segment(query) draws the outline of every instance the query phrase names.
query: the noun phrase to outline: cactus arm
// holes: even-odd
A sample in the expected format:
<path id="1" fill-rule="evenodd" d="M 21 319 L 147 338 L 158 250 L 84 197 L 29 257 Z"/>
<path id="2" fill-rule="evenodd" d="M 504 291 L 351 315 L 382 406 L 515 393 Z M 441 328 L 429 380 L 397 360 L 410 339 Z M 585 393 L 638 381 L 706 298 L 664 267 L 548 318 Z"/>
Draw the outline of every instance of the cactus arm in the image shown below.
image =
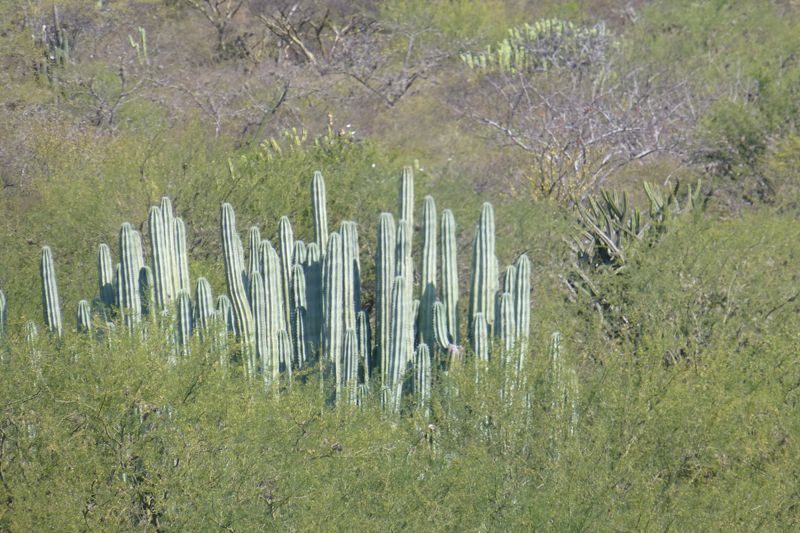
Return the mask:
<path id="1" fill-rule="evenodd" d="M 312 208 L 314 216 L 314 231 L 315 241 L 323 254 L 327 251 L 328 229 L 326 201 L 326 191 L 324 179 L 321 172 L 315 171 L 313 177 L 311 187 L 311 194 Z"/>
<path id="2" fill-rule="evenodd" d="M 379 218 L 378 229 L 378 238 L 375 261 L 376 293 L 376 337 L 378 345 L 378 356 L 380 367 L 380 382 L 382 387 L 388 386 L 387 376 L 390 355 L 391 327 L 392 291 L 395 278 L 396 230 L 393 216 L 389 213 L 382 213 Z"/>
<path id="3" fill-rule="evenodd" d="M 112 261 L 110 247 L 104 243 L 98 247 L 98 265 L 99 295 L 100 299 L 104 306 L 109 310 L 114 306 L 115 294 L 113 279 L 114 275 L 114 266 Z"/>
<path id="4" fill-rule="evenodd" d="M 434 332 L 433 307 L 436 300 L 437 264 L 437 216 L 435 203 L 433 197 L 426 196 L 423 203 L 422 226 L 422 249 L 420 301 L 419 320 L 420 342 L 427 345 L 432 352 L 435 345 Z"/>
<path id="5" fill-rule="evenodd" d="M 455 220 L 452 211 L 447 209 L 443 211 L 441 224 L 442 240 L 442 301 L 446 315 L 445 332 L 449 337 L 449 343 L 459 345 L 458 309 L 459 293 L 457 259 L 457 248 Z"/>
<path id="6" fill-rule="evenodd" d="M 191 336 L 193 328 L 192 315 L 192 306 L 189 292 L 182 289 L 178 291 L 176 300 L 177 302 L 176 310 L 177 320 L 177 338 L 178 344 L 182 349 L 185 356 L 189 353 L 189 340 Z"/>
<path id="7" fill-rule="evenodd" d="M 58 288 L 56 280 L 54 261 L 50 247 L 44 246 L 41 253 L 40 271 L 42 282 L 42 294 L 45 326 L 59 337 L 62 335 L 62 324 Z"/>
<path id="8" fill-rule="evenodd" d="M 83 334 L 89 334 L 92 328 L 91 321 L 92 310 L 91 309 L 91 304 L 86 300 L 80 300 L 77 307 L 76 319 L 77 323 L 77 332 Z"/>
<path id="9" fill-rule="evenodd" d="M 186 226 L 181 218 L 175 217 L 175 243 L 176 263 L 179 283 L 178 290 L 191 291 L 190 277 L 188 263 L 188 252 L 186 238 Z"/>

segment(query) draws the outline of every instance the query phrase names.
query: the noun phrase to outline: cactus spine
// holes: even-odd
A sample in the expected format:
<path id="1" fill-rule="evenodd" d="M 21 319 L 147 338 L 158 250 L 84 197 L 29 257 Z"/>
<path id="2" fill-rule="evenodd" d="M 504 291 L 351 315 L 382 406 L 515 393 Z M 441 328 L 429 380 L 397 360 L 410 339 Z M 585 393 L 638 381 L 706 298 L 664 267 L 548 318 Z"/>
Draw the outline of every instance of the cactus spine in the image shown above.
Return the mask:
<path id="1" fill-rule="evenodd" d="M 42 281 L 42 291 L 44 318 L 45 324 L 50 331 L 57 334 L 60 337 L 62 333 L 62 324 L 58 288 L 56 280 L 54 261 L 50 247 L 44 246 L 41 253 L 40 270 Z"/>
<path id="2" fill-rule="evenodd" d="M 244 355 L 248 377 L 255 377 L 254 329 L 253 318 L 248 302 L 244 281 L 245 273 L 243 253 L 236 227 L 234 210 L 230 204 L 224 203 L 221 208 L 220 220 L 227 286 L 234 317 L 234 330 L 244 347 Z"/>
<path id="3" fill-rule="evenodd" d="M 326 192 L 324 179 L 321 172 L 315 171 L 313 177 L 311 187 L 311 194 L 312 208 L 314 216 L 314 231 L 315 241 L 323 254 L 327 251 L 328 229 L 326 202 Z"/>
<path id="4" fill-rule="evenodd" d="M 488 335 L 492 336 L 495 319 L 495 301 L 499 283 L 498 279 L 497 264 L 495 253 L 495 230 L 493 208 L 488 202 L 483 204 L 473 246 L 472 271 L 472 277 L 469 306 L 470 330 L 474 346 L 476 345 L 475 332 L 476 314 L 481 313 L 486 322 Z"/>
<path id="5" fill-rule="evenodd" d="M 422 251 L 420 305 L 418 326 L 420 333 L 420 343 L 428 345 L 430 352 L 435 347 L 433 307 L 436 300 L 437 244 L 437 218 L 435 202 L 432 196 L 426 196 L 423 203 L 422 226 Z"/>
<path id="6" fill-rule="evenodd" d="M 391 325 L 392 293 L 395 277 L 396 230 L 393 216 L 389 213 L 382 213 L 379 218 L 378 231 L 378 238 L 375 261 L 376 293 L 376 335 L 378 347 L 378 357 L 380 366 L 382 387 L 388 387 L 387 375 L 391 350 Z"/>

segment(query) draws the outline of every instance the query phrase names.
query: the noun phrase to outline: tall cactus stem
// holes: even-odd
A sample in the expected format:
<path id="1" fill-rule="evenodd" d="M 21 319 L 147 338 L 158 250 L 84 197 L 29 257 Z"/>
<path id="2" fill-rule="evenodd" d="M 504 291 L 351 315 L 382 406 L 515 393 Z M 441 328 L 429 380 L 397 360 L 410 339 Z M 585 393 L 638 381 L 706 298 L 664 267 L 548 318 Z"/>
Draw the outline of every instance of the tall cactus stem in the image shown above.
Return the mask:
<path id="1" fill-rule="evenodd" d="M 129 223 L 124 222 L 120 231 L 119 244 L 121 267 L 119 280 L 120 308 L 129 331 L 133 330 L 134 325 L 140 321 L 141 315 L 141 303 L 139 289 L 139 271 L 141 267 L 141 242 L 138 234 Z"/>
<path id="2" fill-rule="evenodd" d="M 86 300 L 80 300 L 77 307 L 76 320 L 78 333 L 83 334 L 89 334 L 92 330 L 92 326 L 91 322 L 92 314 L 91 304 Z"/>
<path id="3" fill-rule="evenodd" d="M 311 195 L 312 207 L 314 218 L 314 234 L 315 240 L 322 254 L 327 252 L 328 230 L 325 183 L 321 172 L 315 171 L 313 177 L 311 187 Z"/>
<path id="4" fill-rule="evenodd" d="M 443 211 L 441 223 L 442 243 L 442 286 L 441 291 L 446 319 L 445 326 L 449 339 L 449 343 L 459 345 L 458 309 L 459 295 L 456 229 L 455 221 L 452 211 L 447 209 Z"/>
<path id="5" fill-rule="evenodd" d="M 178 291 L 176 311 L 177 319 L 177 343 L 182 349 L 184 355 L 189 354 L 189 341 L 193 329 L 192 314 L 192 305 L 189 292 L 182 289 Z"/>
<path id="6" fill-rule="evenodd" d="M 375 261 L 376 293 L 376 316 L 375 320 L 376 326 L 377 357 L 380 370 L 380 382 L 382 387 L 388 386 L 387 375 L 390 359 L 392 293 L 395 277 L 396 230 L 393 216 L 389 213 L 382 213 L 379 218 L 378 229 L 378 238 Z"/>
<path id="7" fill-rule="evenodd" d="M 321 252 L 317 243 L 313 242 L 307 245 L 307 256 L 304 265 L 304 269 L 306 280 L 306 298 L 307 302 L 306 313 L 306 328 L 307 340 L 311 347 L 313 357 L 317 356 L 321 353 L 322 339 L 323 309 L 323 268 L 321 257 Z"/>
<path id="8" fill-rule="evenodd" d="M 469 309 L 470 331 L 475 345 L 474 336 L 476 316 L 480 312 L 486 321 L 489 335 L 493 334 L 495 317 L 496 294 L 499 286 L 497 267 L 497 260 L 495 254 L 495 229 L 493 208 L 488 202 L 483 204 L 480 215 L 478 226 L 476 230 L 473 248 L 471 289 L 470 294 Z"/>
<path id="9" fill-rule="evenodd" d="M 115 293 L 113 280 L 114 274 L 114 267 L 109 246 L 103 242 L 98 249 L 98 269 L 99 291 L 99 297 L 104 306 L 109 310 L 114 306 L 115 300 Z"/>
<path id="10" fill-rule="evenodd" d="M 291 222 L 287 216 L 282 216 L 279 223 L 280 237 L 280 259 L 282 295 L 282 299 L 284 303 L 284 321 L 287 331 L 291 332 L 291 309 L 289 304 L 291 299 L 292 269 L 294 262 L 293 256 L 294 248 L 294 237 Z"/>
<path id="11" fill-rule="evenodd" d="M 344 336 L 344 314 L 343 305 L 344 301 L 343 292 L 344 279 L 342 255 L 342 243 L 339 234 L 335 232 L 330 235 L 328 242 L 328 248 L 324 260 L 323 271 L 323 358 L 326 364 L 333 364 L 335 369 L 337 387 L 342 381 L 341 359 Z"/>
<path id="12" fill-rule="evenodd" d="M 247 375 L 251 377 L 255 376 L 254 330 L 253 317 L 248 301 L 244 280 L 246 275 L 242 248 L 236 229 L 235 212 L 230 204 L 224 203 L 221 208 L 220 220 L 227 286 L 234 317 L 234 330 L 244 348 L 244 357 Z"/>
<path id="13" fill-rule="evenodd" d="M 169 242 L 172 234 L 167 234 L 164 224 L 164 219 L 160 207 L 154 206 L 150 208 L 149 219 L 149 231 L 153 264 L 153 272 L 155 280 L 155 290 L 158 306 L 162 309 L 168 309 L 175 296 L 175 290 L 173 284 L 172 268 Z"/>
<path id="14" fill-rule="evenodd" d="M 41 253 L 40 270 L 42 281 L 42 293 L 44 317 L 45 324 L 50 331 L 56 334 L 59 338 L 62 333 L 62 324 L 58 288 L 56 280 L 54 261 L 50 247 L 44 246 Z"/>
<path id="15" fill-rule="evenodd" d="M 307 307 L 305 273 L 302 266 L 298 264 L 293 265 L 291 305 L 292 335 L 294 358 L 297 368 L 302 368 L 308 365 L 310 352 L 306 334 L 306 321 Z"/>
<path id="16" fill-rule="evenodd" d="M 394 281 L 392 295 L 392 315 L 390 355 L 388 363 L 387 392 L 388 409 L 394 413 L 399 412 L 401 398 L 402 394 L 403 378 L 407 367 L 410 350 L 409 330 L 411 330 L 410 319 L 410 310 L 411 302 L 407 295 L 406 280 L 401 276 L 397 276 Z"/>
<path id="17" fill-rule="evenodd" d="M 191 291 L 190 277 L 188 263 L 188 252 L 186 238 L 186 226 L 181 218 L 175 217 L 175 238 L 176 264 L 178 271 L 178 275 L 179 283 L 178 290 Z"/>
<path id="18" fill-rule="evenodd" d="M 211 285 L 205 277 L 201 277 L 197 279 L 195 287 L 195 300 L 193 310 L 193 322 L 195 330 L 197 330 L 201 341 L 205 341 L 209 332 L 212 328 L 215 315 L 214 303 Z"/>
<path id="19" fill-rule="evenodd" d="M 431 354 L 435 346 L 433 306 L 436 301 L 437 267 L 437 216 L 435 203 L 432 196 L 426 196 L 423 202 L 422 223 L 422 251 L 421 274 L 420 304 L 418 328 L 420 332 L 420 343 L 428 345 Z"/>

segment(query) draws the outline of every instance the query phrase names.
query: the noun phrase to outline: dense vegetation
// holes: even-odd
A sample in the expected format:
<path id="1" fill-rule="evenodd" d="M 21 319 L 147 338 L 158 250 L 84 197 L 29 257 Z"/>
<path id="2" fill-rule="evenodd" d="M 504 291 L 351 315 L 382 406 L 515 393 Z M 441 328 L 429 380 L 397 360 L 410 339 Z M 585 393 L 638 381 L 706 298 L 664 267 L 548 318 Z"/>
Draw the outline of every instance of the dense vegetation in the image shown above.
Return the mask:
<path id="1" fill-rule="evenodd" d="M 0 3 L 0 178 L 0 284 L 8 309 L 0 341 L 0 531 L 223 531 L 296 530 L 599 531 L 795 531 L 800 521 L 800 360 L 798 180 L 800 81 L 800 13 L 792 2 L 528 2 L 523 0 L 335 2 L 152 0 L 48 1 Z M 297 239 L 315 240 L 309 183 L 315 170 L 325 174 L 329 226 L 353 219 L 360 233 L 363 307 L 374 316 L 378 215 L 396 211 L 401 168 L 415 169 L 417 214 L 427 193 L 456 215 L 464 363 L 456 366 L 438 351 L 428 409 L 413 392 L 403 396 L 399 414 L 383 407 L 376 380 L 357 406 L 332 401 L 330 377 L 316 365 L 271 384 L 245 379 L 242 362 L 212 359 L 213 341 L 196 336 L 176 364 L 174 346 L 107 329 L 100 341 L 79 332 L 74 317 L 79 300 L 97 297 L 97 248 L 104 241 L 116 249 L 120 225 L 127 221 L 147 236 L 148 209 L 166 195 L 186 224 L 191 279 L 206 276 L 217 295 L 227 291 L 219 220 L 222 201 L 235 206 L 240 236 L 257 224 L 263 238 L 279 242 L 279 217 L 289 216 Z M 496 340 L 487 369 L 475 364 L 466 321 L 473 232 L 483 201 L 495 205 L 498 263 L 508 265 L 525 253 L 531 260 L 531 334 L 517 397 L 505 394 L 507 374 Z M 43 245 L 53 249 L 64 327 L 61 337 L 44 332 L 39 261 Z M 412 253 L 418 265 L 422 243 L 418 224 Z M 26 324 L 33 319 L 40 334 L 31 339 Z M 561 333 L 556 359 L 553 333 Z"/>

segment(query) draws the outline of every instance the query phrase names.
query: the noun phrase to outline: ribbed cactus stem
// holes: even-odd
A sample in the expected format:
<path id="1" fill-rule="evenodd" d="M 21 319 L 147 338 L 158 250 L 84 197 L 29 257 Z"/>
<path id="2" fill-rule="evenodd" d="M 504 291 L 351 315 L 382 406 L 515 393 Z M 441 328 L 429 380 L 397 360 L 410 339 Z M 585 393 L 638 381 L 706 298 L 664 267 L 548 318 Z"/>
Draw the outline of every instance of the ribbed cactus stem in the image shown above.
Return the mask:
<path id="1" fill-rule="evenodd" d="M 356 315 L 360 308 L 357 309 L 355 300 L 356 294 L 356 286 L 358 282 L 356 277 L 355 264 L 356 259 L 354 253 L 357 245 L 354 241 L 356 237 L 353 231 L 353 228 L 348 221 L 343 221 L 340 227 L 340 234 L 342 239 L 343 289 L 344 324 L 345 330 L 356 329 Z"/>
<path id="2" fill-rule="evenodd" d="M 125 318 L 125 322 L 131 332 L 134 325 L 140 321 L 141 315 L 141 305 L 139 289 L 139 273 L 141 262 L 141 241 L 137 233 L 128 222 L 124 222 L 120 230 L 119 245 L 121 264 L 119 282 L 120 308 Z"/>
<path id="3" fill-rule="evenodd" d="M 76 320 L 78 333 L 83 334 L 89 334 L 92 330 L 92 313 L 91 304 L 86 300 L 80 300 L 77 307 Z"/>
<path id="4" fill-rule="evenodd" d="M 489 333 L 488 324 L 483 313 L 476 313 L 474 322 L 473 350 L 475 354 L 477 367 L 479 371 L 485 369 L 485 365 L 489 360 Z"/>
<path id="5" fill-rule="evenodd" d="M 389 213 L 382 213 L 379 218 L 378 229 L 378 238 L 375 261 L 376 292 L 375 296 L 376 318 L 376 338 L 381 376 L 381 386 L 388 386 L 387 375 L 390 357 L 392 293 L 395 277 L 396 230 L 393 216 Z"/>
<path id="6" fill-rule="evenodd" d="M 60 337 L 62 333 L 62 324 L 59 297 L 58 288 L 56 280 L 55 265 L 50 247 L 44 246 L 41 253 L 40 271 L 42 282 L 42 296 L 45 326 L 52 332 L 55 333 Z"/>
<path id="7" fill-rule="evenodd" d="M 178 290 L 191 291 L 190 277 L 188 263 L 188 251 L 186 237 L 186 228 L 182 219 L 175 217 L 175 238 L 176 264 L 178 271 L 178 278 L 179 282 Z"/>
<path id="8" fill-rule="evenodd" d="M 292 348 L 289 333 L 284 329 L 278 331 L 276 338 L 276 348 L 275 346 L 277 365 L 273 369 L 273 379 L 277 380 L 280 373 L 285 374 L 287 381 L 291 382 L 292 376 L 292 369 L 291 365 L 292 361 Z"/>
<path id="9" fill-rule="evenodd" d="M 225 294 L 218 296 L 216 306 L 215 317 L 217 336 L 215 346 L 219 354 L 220 364 L 224 366 L 228 363 L 229 338 L 229 334 L 234 331 L 234 315 L 232 305 L 229 298 Z"/>
<path id="10" fill-rule="evenodd" d="M 414 333 L 415 326 L 414 321 L 415 311 L 413 301 L 413 262 L 411 254 L 410 241 L 407 237 L 411 230 L 409 223 L 405 220 L 400 220 L 397 227 L 396 245 L 395 262 L 396 260 L 395 273 L 396 277 L 402 277 L 405 281 L 405 297 L 409 303 L 405 308 L 408 315 L 405 319 L 408 326 L 407 333 L 409 337 L 406 345 L 408 349 L 413 351 Z M 406 355 L 409 360 L 412 355 L 411 351 Z"/>
<path id="11" fill-rule="evenodd" d="M 283 300 L 284 292 L 282 286 L 282 281 L 280 260 L 270 241 L 265 239 L 261 245 L 260 251 L 264 289 L 266 294 L 268 343 L 271 357 L 273 358 L 273 367 L 277 372 L 276 352 L 277 335 L 280 330 L 288 330 L 285 311 L 286 306 Z"/>
<path id="12" fill-rule="evenodd" d="M 307 256 L 304 265 L 304 269 L 306 280 L 306 328 L 307 340 L 311 347 L 314 357 L 321 353 L 322 339 L 323 309 L 323 276 L 321 252 L 316 242 L 312 242 L 307 247 Z"/>
<path id="13" fill-rule="evenodd" d="M 98 266 L 99 296 L 100 300 L 107 309 L 111 309 L 115 303 L 115 292 L 113 279 L 114 275 L 114 267 L 109 246 L 104 243 L 99 246 L 98 251 Z"/>
<path id="14" fill-rule="evenodd" d="M 446 318 L 444 325 L 451 344 L 459 345 L 458 305 L 459 301 L 459 294 L 456 229 L 455 221 L 452 211 L 447 209 L 443 211 L 441 223 L 442 243 L 442 279 L 441 296 Z"/>
<path id="15" fill-rule="evenodd" d="M 305 242 L 301 240 L 294 240 L 294 248 L 292 253 L 293 261 L 293 265 L 303 265 L 306 263 L 307 249 Z"/>
<path id="16" fill-rule="evenodd" d="M 167 197 L 162 197 L 160 208 L 164 230 L 166 237 L 165 243 L 166 249 L 166 259 L 172 278 L 172 284 L 174 292 L 173 298 L 177 298 L 177 292 L 180 288 L 181 283 L 177 255 L 175 233 L 176 235 L 175 220 L 171 200 Z"/>
<path id="17" fill-rule="evenodd" d="M 437 267 L 437 216 L 435 203 L 432 196 L 426 196 L 423 202 L 422 223 L 422 251 L 421 274 L 420 305 L 418 327 L 420 334 L 420 343 L 428 345 L 430 352 L 435 347 L 434 328 L 433 306 L 436 301 Z"/>
<path id="18" fill-rule="evenodd" d="M 406 236 L 408 249 L 412 249 L 414 222 L 414 180 L 413 169 L 409 166 L 405 166 L 402 171 L 399 189 L 399 219 L 407 221 L 409 225 L 409 230 Z"/>
<path id="19" fill-rule="evenodd" d="M 517 372 L 518 375 L 522 372 L 524 365 L 527 352 L 530 333 L 530 300 L 531 268 L 530 261 L 527 255 L 522 255 L 518 260 L 516 266 L 516 279 L 514 297 L 516 338 L 518 347 Z"/>
<path id="20" fill-rule="evenodd" d="M 447 329 L 447 318 L 444 303 L 436 301 L 433 306 L 434 324 L 434 336 L 436 343 L 441 350 L 447 350 L 451 342 Z"/>
<path id="21" fill-rule="evenodd" d="M 211 285 L 205 277 L 199 277 L 195 286 L 195 299 L 193 311 L 193 322 L 195 330 L 197 330 L 201 341 L 205 341 L 208 333 L 212 328 L 215 315 L 214 303 Z"/>
<path id="22" fill-rule="evenodd" d="M 143 266 L 139 272 L 139 285 L 141 308 L 141 315 L 147 320 L 152 320 L 155 315 L 156 307 L 155 284 L 153 273 L 149 266 Z"/>
<path id="23" fill-rule="evenodd" d="M 313 177 L 311 187 L 311 195 L 312 207 L 314 218 L 314 236 L 321 253 L 327 253 L 328 230 L 325 183 L 321 172 L 315 171 Z"/>
<path id="24" fill-rule="evenodd" d="M 244 279 L 246 275 L 242 248 L 236 229 L 235 212 L 230 204 L 224 203 L 221 208 L 220 220 L 227 286 L 234 317 L 234 330 L 244 347 L 244 357 L 246 364 L 246 371 L 251 378 L 255 376 L 254 330 L 252 313 L 248 301 Z"/>
<path id="25" fill-rule="evenodd" d="M 404 374 L 408 363 L 408 359 L 411 348 L 409 330 L 411 330 L 410 319 L 410 309 L 411 303 L 408 297 L 406 287 L 406 280 L 401 276 L 397 276 L 394 281 L 392 295 L 392 313 L 390 351 L 388 365 L 386 389 L 387 408 L 394 413 L 399 412 Z"/>
<path id="26" fill-rule="evenodd" d="M 189 350 L 189 341 L 193 329 L 192 312 L 192 305 L 189 292 L 182 289 L 177 292 L 176 306 L 177 324 L 177 344 L 181 347 L 184 354 L 188 354 Z"/>
<path id="27" fill-rule="evenodd" d="M 1 289 L 0 291 L 0 339 L 2 339 L 5 334 L 7 323 L 7 300 L 5 295 Z"/>
<path id="28" fill-rule="evenodd" d="M 282 293 L 282 300 L 284 303 L 284 321 L 287 331 L 291 332 L 291 310 L 290 305 L 292 277 L 292 267 L 294 263 L 293 255 L 294 249 L 294 238 L 293 231 L 290 220 L 287 216 L 282 216 L 279 223 L 280 241 L 280 269 Z"/>
<path id="29" fill-rule="evenodd" d="M 431 357 L 428 345 L 424 344 L 420 344 L 415 352 L 414 363 L 414 393 L 416 394 L 418 405 L 418 409 L 424 412 L 426 416 L 428 415 L 431 396 L 432 370 Z"/>
<path id="30" fill-rule="evenodd" d="M 298 368 L 302 368 L 308 365 L 310 353 L 306 335 L 306 328 L 305 324 L 306 320 L 307 306 L 305 274 L 302 265 L 297 264 L 293 265 L 291 302 L 292 338 L 294 354 L 294 359 Z"/>
<path id="31" fill-rule="evenodd" d="M 506 293 L 515 294 L 516 278 L 516 267 L 512 265 L 508 265 L 504 271 L 503 278 L 503 287 L 502 292 Z"/>
<path id="32" fill-rule="evenodd" d="M 493 208 L 488 202 L 483 204 L 474 240 L 472 261 L 471 286 L 469 308 L 470 330 L 473 337 L 475 328 L 476 314 L 481 313 L 486 321 L 489 335 L 492 335 L 495 318 L 495 301 L 499 283 L 495 250 L 495 229 Z"/>
<path id="33" fill-rule="evenodd" d="M 271 382 L 275 363 L 271 357 L 270 346 L 268 311 L 267 297 L 263 280 L 258 270 L 250 273 L 249 286 L 249 297 L 251 304 L 255 334 L 255 358 L 260 364 L 260 370 L 264 380 L 267 385 Z"/>
<path id="34" fill-rule="evenodd" d="M 260 231 L 257 226 L 252 226 L 248 231 L 248 267 L 247 272 L 248 278 L 253 275 L 254 272 L 261 272 L 262 268 L 260 264 L 260 258 L 259 249 L 262 241 Z"/>
<path id="35" fill-rule="evenodd" d="M 341 356 L 344 338 L 344 311 L 343 307 L 344 299 L 343 295 L 344 281 L 341 237 L 335 232 L 330 235 L 328 242 L 328 247 L 323 266 L 323 309 L 322 356 L 327 364 L 331 363 L 335 366 L 337 386 L 342 382 Z"/>
<path id="36" fill-rule="evenodd" d="M 149 219 L 149 232 L 151 247 L 151 253 L 153 261 L 153 272 L 155 280 L 155 292 L 158 305 L 162 310 L 169 307 L 174 299 L 175 292 L 173 284 L 172 268 L 169 243 L 171 235 L 166 232 L 162 213 L 160 207 L 154 206 L 150 208 Z"/>
<path id="37" fill-rule="evenodd" d="M 363 382 L 368 384 L 372 370 L 372 355 L 373 351 L 371 333 L 368 313 L 363 310 L 359 312 L 357 320 L 358 324 L 358 328 L 357 332 L 358 338 L 358 347 L 359 359 L 363 372 Z"/>
<path id="38" fill-rule="evenodd" d="M 359 360 L 358 351 L 358 341 L 356 329 L 347 329 L 344 336 L 342 381 L 337 389 L 337 402 L 341 403 L 344 397 L 349 405 L 355 405 L 357 402 L 358 380 L 358 364 Z M 341 395 L 344 391 L 344 396 Z"/>

